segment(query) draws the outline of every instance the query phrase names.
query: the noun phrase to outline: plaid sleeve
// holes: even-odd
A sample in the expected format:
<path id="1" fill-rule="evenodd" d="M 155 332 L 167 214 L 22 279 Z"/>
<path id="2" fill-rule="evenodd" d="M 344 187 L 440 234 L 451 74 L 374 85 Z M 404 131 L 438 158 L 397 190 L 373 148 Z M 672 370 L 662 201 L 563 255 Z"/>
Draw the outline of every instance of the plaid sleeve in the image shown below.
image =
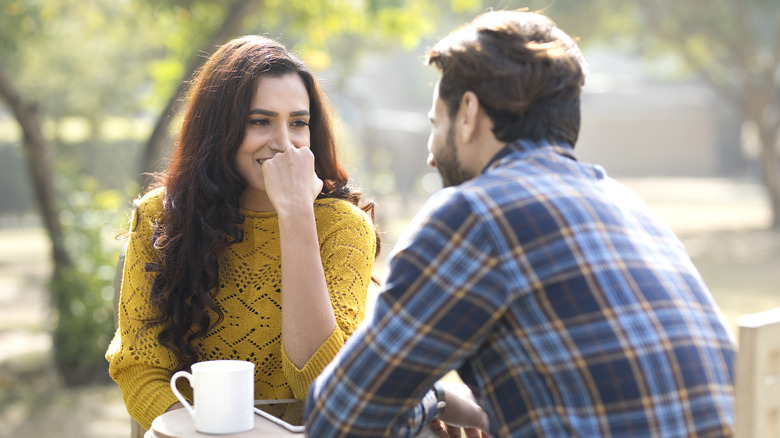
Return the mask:
<path id="1" fill-rule="evenodd" d="M 464 198 L 446 189 L 430 200 L 399 243 L 390 262 L 388 280 L 379 296 L 371 321 L 360 327 L 335 359 L 312 385 L 307 403 L 307 433 L 319 437 L 344 436 L 415 436 L 433 416 L 435 400 L 429 393 L 432 384 L 451 369 L 457 369 L 481 343 L 505 303 L 496 292 L 503 288 L 494 269 L 497 263 L 489 237 Z M 478 291 L 494 291 L 490 295 Z"/>

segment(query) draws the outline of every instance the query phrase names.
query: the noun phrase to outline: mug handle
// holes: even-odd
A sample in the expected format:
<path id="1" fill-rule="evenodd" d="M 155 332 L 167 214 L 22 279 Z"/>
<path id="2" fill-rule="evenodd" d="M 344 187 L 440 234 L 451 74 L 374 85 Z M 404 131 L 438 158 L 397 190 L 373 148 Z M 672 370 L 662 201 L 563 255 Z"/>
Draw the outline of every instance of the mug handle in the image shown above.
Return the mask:
<path id="1" fill-rule="evenodd" d="M 170 385 L 171 389 L 174 394 L 187 410 L 193 419 L 195 418 L 195 411 L 193 407 L 181 394 L 176 386 L 176 382 L 178 378 L 183 377 L 187 379 L 190 383 L 191 387 L 195 388 L 194 387 L 192 375 L 188 372 L 184 371 L 177 371 L 172 377 L 170 381 Z"/>

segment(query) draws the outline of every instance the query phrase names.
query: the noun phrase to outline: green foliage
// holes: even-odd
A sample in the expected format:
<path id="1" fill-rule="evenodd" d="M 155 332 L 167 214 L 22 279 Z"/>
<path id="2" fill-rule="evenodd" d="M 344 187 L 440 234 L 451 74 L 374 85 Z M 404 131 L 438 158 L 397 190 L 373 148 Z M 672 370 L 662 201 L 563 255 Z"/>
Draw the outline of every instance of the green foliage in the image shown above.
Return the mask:
<path id="1" fill-rule="evenodd" d="M 55 271 L 51 284 L 53 302 L 56 306 L 58 318 L 53 337 L 55 363 L 65 383 L 70 385 L 107 380 L 107 365 L 104 355 L 113 333 L 113 306 L 114 292 L 113 283 L 120 244 L 112 237 L 117 235 L 118 222 L 117 212 L 123 210 L 124 196 L 116 191 L 101 190 L 95 179 L 74 175 L 61 179 L 61 184 L 66 185 L 67 207 L 61 214 L 62 223 L 65 230 L 66 246 L 74 259 L 73 265 Z"/>
<path id="2" fill-rule="evenodd" d="M 157 109 L 164 106 L 178 85 L 189 61 L 198 56 L 206 56 L 211 53 L 197 53 L 198 48 L 202 47 L 211 32 L 218 27 L 226 12 L 226 5 L 207 1 L 175 1 L 163 2 L 149 1 L 144 9 L 150 14 L 149 20 L 155 23 L 154 29 L 157 34 L 154 58 L 146 59 L 151 80 L 143 95 L 144 102 L 151 108 Z"/>
<path id="3" fill-rule="evenodd" d="M 3 56 L 3 61 L 12 65 L 16 64 L 18 55 L 25 43 L 25 41 L 19 38 L 19 35 L 28 35 L 32 37 L 35 35 L 40 35 L 43 31 L 43 22 L 45 18 L 43 1 L 27 0 L 6 0 L 0 3 L 0 51 Z"/>
<path id="4" fill-rule="evenodd" d="M 264 8 L 258 15 L 247 20 L 247 32 L 266 34 L 280 39 L 290 47 L 300 51 L 301 55 L 310 67 L 316 70 L 323 70 L 333 67 L 342 72 L 348 72 L 355 60 L 362 52 L 384 50 L 408 50 L 418 45 L 423 37 L 431 35 L 441 23 L 441 17 L 469 11 L 477 11 L 481 5 L 480 0 L 455 0 L 449 1 L 423 0 L 266 0 Z"/>
<path id="5" fill-rule="evenodd" d="M 483 2 L 483 9 L 525 9 L 545 14 L 569 34 L 587 41 L 609 41 L 618 35 L 633 35 L 636 29 L 637 5 L 635 1 L 627 0 L 592 0 L 588 1 L 572 0 L 531 0 L 498 2 L 487 0 Z"/>
<path id="6" fill-rule="evenodd" d="M 139 7 L 138 2 L 120 2 L 100 0 L 11 0 L 0 5 L 0 57 L 27 101 L 38 103 L 46 117 L 54 120 L 68 116 L 79 116 L 97 120 L 106 115 L 134 116 L 148 108 L 137 96 L 149 89 L 150 77 L 146 63 L 164 54 L 159 43 L 164 40 L 162 30 L 156 26 L 139 31 L 136 22 L 145 23 L 153 20 L 149 11 Z"/>

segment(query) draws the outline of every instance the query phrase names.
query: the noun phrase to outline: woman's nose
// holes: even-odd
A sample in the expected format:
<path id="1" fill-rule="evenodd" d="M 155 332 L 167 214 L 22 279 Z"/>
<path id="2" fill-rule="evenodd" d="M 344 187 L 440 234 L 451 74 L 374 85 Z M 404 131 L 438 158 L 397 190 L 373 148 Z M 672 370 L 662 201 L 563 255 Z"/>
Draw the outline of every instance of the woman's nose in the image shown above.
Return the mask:
<path id="1" fill-rule="evenodd" d="M 274 135 L 270 145 L 271 149 L 275 151 L 282 152 L 292 146 L 289 133 L 287 127 L 282 127 L 277 129 Z"/>

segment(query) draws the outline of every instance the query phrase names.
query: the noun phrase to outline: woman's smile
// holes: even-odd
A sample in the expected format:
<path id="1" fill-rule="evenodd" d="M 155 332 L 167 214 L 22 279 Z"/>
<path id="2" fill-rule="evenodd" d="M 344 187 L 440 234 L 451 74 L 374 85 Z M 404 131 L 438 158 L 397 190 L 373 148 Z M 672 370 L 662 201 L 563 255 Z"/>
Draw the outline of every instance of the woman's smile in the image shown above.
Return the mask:
<path id="1" fill-rule="evenodd" d="M 308 147 L 310 143 L 309 122 L 310 118 L 308 94 L 305 85 L 299 75 L 292 73 L 279 76 L 264 76 L 258 79 L 254 96 L 247 113 L 244 138 L 236 153 L 235 160 L 237 170 L 247 184 L 239 202 L 243 208 L 258 211 L 269 211 L 273 210 L 265 190 L 265 177 L 263 173 L 263 164 L 288 148 Z"/>

